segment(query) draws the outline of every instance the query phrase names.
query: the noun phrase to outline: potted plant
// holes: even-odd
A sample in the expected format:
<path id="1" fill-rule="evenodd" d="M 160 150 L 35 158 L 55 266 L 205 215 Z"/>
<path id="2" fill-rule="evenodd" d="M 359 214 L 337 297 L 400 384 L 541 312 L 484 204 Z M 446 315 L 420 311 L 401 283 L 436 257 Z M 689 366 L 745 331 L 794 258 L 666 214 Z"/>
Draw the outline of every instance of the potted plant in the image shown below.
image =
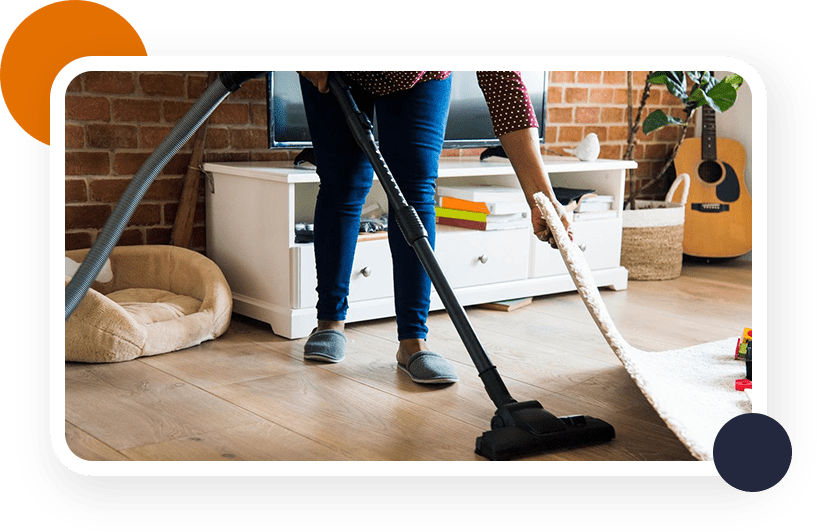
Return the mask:
<path id="1" fill-rule="evenodd" d="M 671 94 L 679 99 L 684 106 L 682 118 L 669 115 L 662 110 L 655 110 L 643 120 L 642 130 L 645 135 L 670 125 L 681 125 L 677 139 L 661 168 L 654 177 L 641 186 L 633 188 L 625 203 L 623 217 L 622 265 L 628 269 L 630 279 L 641 280 L 658 280 L 675 278 L 680 275 L 683 253 L 682 245 L 683 239 L 684 211 L 689 184 L 689 175 L 681 174 L 672 185 L 664 201 L 640 200 L 636 198 L 659 182 L 672 164 L 684 139 L 696 110 L 706 104 L 717 112 L 724 112 L 734 104 L 737 98 L 737 91 L 744 81 L 740 76 L 730 75 L 719 81 L 709 71 L 653 71 L 647 75 L 644 90 L 635 120 L 632 116 L 632 73 L 628 71 L 628 117 L 629 133 L 625 159 L 632 159 L 635 137 L 652 85 L 664 85 Z M 685 186 L 680 203 L 670 201 L 680 185 Z"/>

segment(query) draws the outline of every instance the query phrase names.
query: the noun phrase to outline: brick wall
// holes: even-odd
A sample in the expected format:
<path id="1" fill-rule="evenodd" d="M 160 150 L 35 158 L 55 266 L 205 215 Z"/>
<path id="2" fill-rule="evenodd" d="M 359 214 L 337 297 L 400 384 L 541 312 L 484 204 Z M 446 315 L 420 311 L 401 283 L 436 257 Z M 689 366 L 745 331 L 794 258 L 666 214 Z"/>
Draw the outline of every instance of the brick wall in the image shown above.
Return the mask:
<path id="1" fill-rule="evenodd" d="M 595 132 L 598 136 L 601 146 L 600 158 L 623 159 L 626 150 L 628 134 L 627 107 L 627 73 L 623 71 L 553 71 L 549 73 L 548 108 L 545 154 L 564 154 L 563 148 L 572 148 L 589 133 Z M 671 126 L 654 132 L 646 136 L 639 130 L 632 158 L 639 163 L 627 185 L 628 193 L 633 185 L 639 186 L 653 177 L 662 167 L 666 157 L 676 142 L 680 131 L 679 126 Z M 662 86 L 652 85 L 642 120 L 651 112 L 659 108 L 679 118 L 683 117 L 683 105 Z M 647 71 L 635 71 L 633 75 L 633 119 L 641 102 Z M 664 182 L 643 197 L 664 197 L 669 184 Z M 689 127 L 687 136 L 693 136 L 694 127 Z"/>
<path id="2" fill-rule="evenodd" d="M 132 177 L 194 102 L 200 97 L 207 85 L 207 72 L 87 72 L 73 80 L 66 92 L 66 249 L 90 247 Z M 266 130 L 266 91 L 264 79 L 250 81 L 226 99 L 210 117 L 205 148 L 205 160 L 262 160 L 294 157 L 287 152 L 272 152 L 267 149 Z M 192 139 L 171 160 L 155 180 L 134 214 L 119 243 L 123 245 L 169 243 L 175 217 L 192 149 Z M 205 251 L 204 183 L 200 181 L 191 248 Z"/>
<path id="3" fill-rule="evenodd" d="M 131 179 L 147 158 L 206 88 L 207 72 L 87 72 L 73 80 L 66 91 L 66 204 L 65 249 L 89 248 Z M 601 158 L 622 159 L 626 144 L 626 72 L 553 71 L 550 76 L 546 151 L 550 153 L 563 153 L 562 149 L 573 146 L 591 131 L 597 133 L 602 145 Z M 278 159 L 291 160 L 297 151 L 267 150 L 265 82 L 260 79 L 250 81 L 226 99 L 210 118 L 204 161 L 256 161 Z M 169 242 L 192 148 L 192 140 L 169 163 L 152 184 L 120 240 L 119 245 L 165 244 Z M 647 139 L 641 133 L 634 154 L 640 165 L 633 179 L 642 180 L 656 171 L 678 133 L 677 128 L 673 127 L 653 133 Z M 200 186 L 191 246 L 194 250 L 205 251 L 204 184 L 202 179 Z M 664 90 L 653 86 L 647 112 L 659 106 L 664 109 L 678 102 Z M 640 100 L 646 72 L 636 72 L 634 83 L 636 106 Z M 473 155 L 482 150 L 446 150 L 445 156 Z"/>

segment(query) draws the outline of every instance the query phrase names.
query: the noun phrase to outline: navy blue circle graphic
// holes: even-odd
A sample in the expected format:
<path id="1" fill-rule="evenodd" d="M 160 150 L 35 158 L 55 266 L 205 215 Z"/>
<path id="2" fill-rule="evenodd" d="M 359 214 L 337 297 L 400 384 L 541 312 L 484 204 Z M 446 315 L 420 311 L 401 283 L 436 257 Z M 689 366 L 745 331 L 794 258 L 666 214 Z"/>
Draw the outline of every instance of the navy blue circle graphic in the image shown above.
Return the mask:
<path id="1" fill-rule="evenodd" d="M 752 413 L 738 416 L 726 423 L 719 432 L 714 442 L 713 459 L 720 476 L 729 484 L 739 490 L 750 492 L 763 491 L 775 485 L 785 476 L 791 463 L 792 453 L 791 442 L 784 428 L 773 419 L 762 414 Z"/>

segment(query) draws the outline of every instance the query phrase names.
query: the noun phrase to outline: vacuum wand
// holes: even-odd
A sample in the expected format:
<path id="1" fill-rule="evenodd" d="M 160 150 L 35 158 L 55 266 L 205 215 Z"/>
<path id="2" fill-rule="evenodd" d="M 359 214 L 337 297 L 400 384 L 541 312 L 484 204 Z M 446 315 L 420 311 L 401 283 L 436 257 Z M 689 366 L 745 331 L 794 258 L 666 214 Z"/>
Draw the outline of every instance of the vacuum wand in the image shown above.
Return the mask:
<path id="1" fill-rule="evenodd" d="M 439 295 L 476 367 L 489 395 L 497 407 L 516 401 L 511 396 L 484 350 L 465 313 L 443 273 L 428 239 L 428 235 L 416 211 L 406 200 L 388 166 L 377 148 L 373 133 L 373 127 L 369 119 L 357 106 L 351 94 L 351 89 L 339 75 L 332 71 L 329 77 L 329 87 L 338 100 L 355 139 L 370 161 L 386 194 L 399 226 L 408 243 L 415 251 Z"/>
<path id="2" fill-rule="evenodd" d="M 340 105 L 354 138 L 369 160 L 383 187 L 403 235 L 415 251 L 439 295 L 476 368 L 489 396 L 497 408 L 491 423 L 491 430 L 476 439 L 476 452 L 492 460 L 505 460 L 570 447 L 600 443 L 613 439 L 615 432 L 612 426 L 603 421 L 585 416 L 557 417 L 546 411 L 538 401 L 517 402 L 510 394 L 479 340 L 462 306 L 458 301 L 435 256 L 426 231 L 417 213 L 404 198 L 395 179 L 378 149 L 370 120 L 357 106 L 351 93 L 351 89 L 337 73 L 331 72 L 329 76 L 329 87 Z"/>

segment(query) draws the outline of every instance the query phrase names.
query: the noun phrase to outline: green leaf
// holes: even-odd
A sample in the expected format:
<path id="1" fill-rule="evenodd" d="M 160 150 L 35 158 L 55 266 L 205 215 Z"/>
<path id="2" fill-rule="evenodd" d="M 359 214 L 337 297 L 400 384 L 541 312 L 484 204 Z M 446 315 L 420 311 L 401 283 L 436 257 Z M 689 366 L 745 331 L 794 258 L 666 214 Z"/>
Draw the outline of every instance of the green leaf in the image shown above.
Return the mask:
<path id="1" fill-rule="evenodd" d="M 649 82 L 653 84 L 661 84 L 665 85 L 670 93 L 679 98 L 684 102 L 686 102 L 687 95 L 686 76 L 684 71 L 656 71 L 648 79 Z"/>
<path id="2" fill-rule="evenodd" d="M 737 90 L 743 84 L 744 80 L 742 77 L 736 74 L 732 74 L 723 79 L 722 81 L 731 85 Z"/>
<path id="3" fill-rule="evenodd" d="M 737 98 L 737 89 L 732 82 L 730 82 L 724 79 L 709 91 L 708 96 L 711 101 L 710 106 L 717 111 L 723 112 L 729 109 L 735 102 Z"/>
<path id="4" fill-rule="evenodd" d="M 709 85 L 713 85 L 717 81 L 712 77 L 708 71 L 687 71 L 687 74 L 692 81 L 696 84 L 700 85 L 706 90 Z"/>
<path id="5" fill-rule="evenodd" d="M 674 117 L 666 115 L 663 111 L 657 110 L 648 115 L 643 122 L 642 127 L 644 134 L 648 134 L 656 130 L 664 127 L 668 125 L 679 125 L 684 123 L 684 121 Z"/>
<path id="6" fill-rule="evenodd" d="M 652 84 L 665 84 L 667 77 L 665 71 L 655 71 L 648 76 L 647 81 Z"/>
<path id="7" fill-rule="evenodd" d="M 711 97 L 711 96 L 700 87 L 693 90 L 689 97 L 689 103 L 692 104 L 692 108 L 696 108 L 700 107 L 704 105 L 708 105 L 712 107 L 717 111 L 719 111 L 718 105 Z"/>

